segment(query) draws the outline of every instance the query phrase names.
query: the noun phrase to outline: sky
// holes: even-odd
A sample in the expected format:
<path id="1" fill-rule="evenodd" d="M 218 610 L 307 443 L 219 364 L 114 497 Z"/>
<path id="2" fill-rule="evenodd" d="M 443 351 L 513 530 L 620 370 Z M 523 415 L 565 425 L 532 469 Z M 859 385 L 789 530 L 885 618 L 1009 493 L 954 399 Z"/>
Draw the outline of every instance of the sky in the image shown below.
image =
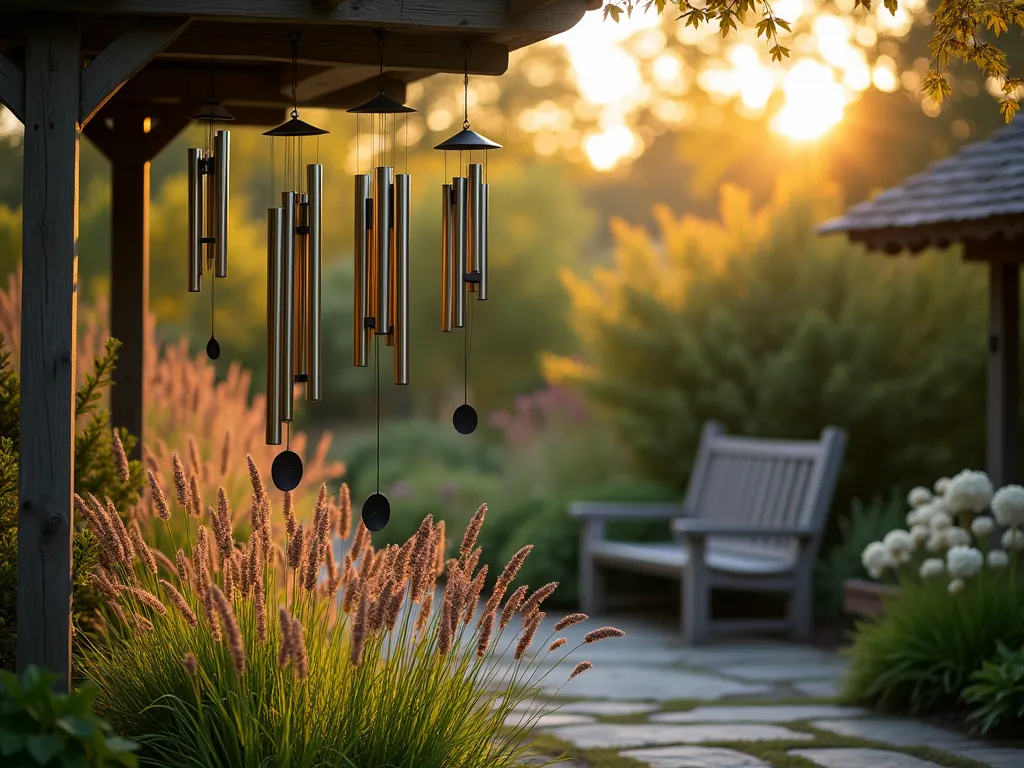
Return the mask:
<path id="1" fill-rule="evenodd" d="M 817 140 L 842 120 L 845 107 L 870 87 L 889 92 L 902 88 L 917 90 L 928 61 L 917 62 L 911 71 L 900 73 L 893 58 L 876 52 L 880 38 L 898 40 L 907 35 L 915 15 L 924 12 L 925 0 L 904 0 L 894 16 L 880 4 L 872 12 L 853 11 L 853 0 L 838 0 L 821 8 L 811 0 L 779 0 L 772 5 L 776 15 L 790 22 L 799 36 L 782 35 L 779 42 L 793 49 L 791 58 L 780 64 L 770 62 L 763 38 L 758 40 L 752 27 L 740 28 L 722 42 L 714 29 L 693 30 L 671 19 L 667 24 L 653 13 L 639 13 L 616 24 L 596 12 L 588 13 L 576 27 L 552 40 L 568 52 L 582 96 L 602 110 L 599 127 L 583 138 L 583 148 L 592 167 L 607 171 L 643 152 L 643 141 L 630 127 L 629 113 L 638 109 L 651 109 L 667 124 L 686 122 L 686 93 L 695 85 L 720 101 L 735 100 L 739 111 L 753 116 L 764 113 L 774 92 L 782 93 L 781 105 L 771 117 L 772 130 L 797 142 Z M 708 66 L 698 74 L 691 72 L 676 51 L 665 46 L 670 33 L 685 45 L 695 45 L 708 59 Z M 937 114 L 938 105 L 922 100 L 922 109 Z"/>

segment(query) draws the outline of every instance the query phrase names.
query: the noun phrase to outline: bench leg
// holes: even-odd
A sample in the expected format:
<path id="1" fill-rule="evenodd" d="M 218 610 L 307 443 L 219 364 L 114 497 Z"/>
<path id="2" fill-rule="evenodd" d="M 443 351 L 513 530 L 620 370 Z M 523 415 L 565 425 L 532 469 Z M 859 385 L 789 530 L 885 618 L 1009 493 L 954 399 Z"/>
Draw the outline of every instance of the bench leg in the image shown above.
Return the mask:
<path id="1" fill-rule="evenodd" d="M 793 639 L 803 641 L 810 640 L 813 629 L 813 591 L 808 581 L 796 587 L 792 595 L 790 603 L 790 612 L 793 625 L 792 634 Z"/>
<path id="2" fill-rule="evenodd" d="M 683 642 L 688 645 L 699 645 L 707 642 L 710 634 L 710 588 L 707 570 L 704 559 L 704 539 L 688 538 L 686 542 L 687 552 L 687 564 L 683 574 L 681 589 L 682 607 L 681 605 Z"/>
<path id="3" fill-rule="evenodd" d="M 590 614 L 603 614 L 606 609 L 606 590 L 605 575 L 601 571 L 591 555 L 589 550 L 588 541 L 601 539 L 604 534 L 604 522 L 599 520 L 586 520 L 581 536 L 579 559 L 579 599 L 581 611 Z"/>

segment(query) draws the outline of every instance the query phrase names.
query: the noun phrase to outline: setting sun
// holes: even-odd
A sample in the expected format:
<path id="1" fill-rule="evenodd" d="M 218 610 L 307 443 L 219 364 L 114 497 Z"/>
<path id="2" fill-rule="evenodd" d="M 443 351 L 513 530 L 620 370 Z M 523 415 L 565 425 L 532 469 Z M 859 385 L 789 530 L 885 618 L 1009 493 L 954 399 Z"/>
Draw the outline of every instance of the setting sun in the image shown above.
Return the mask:
<path id="1" fill-rule="evenodd" d="M 835 79 L 832 70 L 812 59 L 801 59 L 785 75 L 783 87 L 785 103 L 773 122 L 773 128 L 780 133 L 796 140 L 810 140 L 820 137 L 841 120 L 847 99 L 844 89 Z"/>

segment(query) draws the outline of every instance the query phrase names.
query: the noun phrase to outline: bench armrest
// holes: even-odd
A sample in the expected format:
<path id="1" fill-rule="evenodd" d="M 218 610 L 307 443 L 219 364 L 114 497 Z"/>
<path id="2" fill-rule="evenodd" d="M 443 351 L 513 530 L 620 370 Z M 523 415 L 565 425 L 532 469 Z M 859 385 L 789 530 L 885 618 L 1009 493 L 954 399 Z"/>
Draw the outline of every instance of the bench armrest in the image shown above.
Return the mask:
<path id="1" fill-rule="evenodd" d="M 684 507 L 678 503 L 628 502 L 571 502 L 569 508 L 570 516 L 586 520 L 624 520 L 671 519 L 683 517 L 684 513 Z"/>
<path id="2" fill-rule="evenodd" d="M 730 524 L 712 520 L 683 518 L 673 521 L 672 528 L 674 532 L 691 537 L 724 536 L 747 537 L 755 536 L 760 537 L 782 537 L 804 539 L 812 539 L 818 534 L 817 530 L 804 526 L 794 526 L 772 527 L 756 524 Z"/>

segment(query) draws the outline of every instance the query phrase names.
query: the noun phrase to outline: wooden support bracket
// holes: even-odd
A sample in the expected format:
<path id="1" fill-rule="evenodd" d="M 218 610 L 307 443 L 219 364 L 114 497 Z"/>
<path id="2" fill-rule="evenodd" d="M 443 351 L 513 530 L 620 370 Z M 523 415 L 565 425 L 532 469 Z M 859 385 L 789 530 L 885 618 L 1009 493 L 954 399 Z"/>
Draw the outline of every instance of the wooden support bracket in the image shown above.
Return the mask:
<path id="1" fill-rule="evenodd" d="M 153 57 L 173 42 L 186 27 L 188 22 L 154 20 L 142 23 L 122 34 L 81 72 L 81 125 L 88 123 L 111 97 L 135 74 L 141 70 Z"/>
<path id="2" fill-rule="evenodd" d="M 25 80 L 23 72 L 7 58 L 0 54 L 0 100 L 14 115 L 19 121 L 24 122 L 25 98 Z"/>

